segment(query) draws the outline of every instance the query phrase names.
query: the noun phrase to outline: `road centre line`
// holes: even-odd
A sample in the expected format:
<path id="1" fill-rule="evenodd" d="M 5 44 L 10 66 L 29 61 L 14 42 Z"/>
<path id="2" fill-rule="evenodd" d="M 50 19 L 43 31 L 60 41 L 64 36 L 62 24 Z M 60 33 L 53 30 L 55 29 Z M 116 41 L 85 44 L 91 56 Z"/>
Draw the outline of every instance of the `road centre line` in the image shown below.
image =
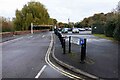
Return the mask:
<path id="1" fill-rule="evenodd" d="M 48 66 L 44 65 L 37 75 L 36 74 L 35 78 L 39 78 L 39 77 L 45 69 L 45 68 Z"/>

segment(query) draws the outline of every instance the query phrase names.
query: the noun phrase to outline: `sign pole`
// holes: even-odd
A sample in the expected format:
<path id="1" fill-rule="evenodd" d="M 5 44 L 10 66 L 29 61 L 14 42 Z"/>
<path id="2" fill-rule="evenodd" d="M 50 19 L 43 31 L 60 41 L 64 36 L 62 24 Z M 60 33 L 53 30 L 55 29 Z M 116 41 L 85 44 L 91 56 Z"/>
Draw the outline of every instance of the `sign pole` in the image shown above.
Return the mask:
<path id="1" fill-rule="evenodd" d="M 33 23 L 31 23 L 31 34 L 33 34 Z"/>

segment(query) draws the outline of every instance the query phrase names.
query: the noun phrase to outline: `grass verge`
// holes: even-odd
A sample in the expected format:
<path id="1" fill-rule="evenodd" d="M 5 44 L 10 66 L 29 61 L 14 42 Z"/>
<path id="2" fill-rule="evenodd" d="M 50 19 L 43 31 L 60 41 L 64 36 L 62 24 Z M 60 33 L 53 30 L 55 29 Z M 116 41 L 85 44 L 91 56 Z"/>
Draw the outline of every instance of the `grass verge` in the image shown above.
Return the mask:
<path id="1" fill-rule="evenodd" d="M 115 39 L 111 37 L 107 37 L 103 34 L 92 34 L 95 36 L 106 39 L 110 40 L 114 40 Z"/>
<path id="2" fill-rule="evenodd" d="M 70 53 L 67 54 L 67 55 L 72 58 L 76 56 L 76 54 L 72 52 Z"/>

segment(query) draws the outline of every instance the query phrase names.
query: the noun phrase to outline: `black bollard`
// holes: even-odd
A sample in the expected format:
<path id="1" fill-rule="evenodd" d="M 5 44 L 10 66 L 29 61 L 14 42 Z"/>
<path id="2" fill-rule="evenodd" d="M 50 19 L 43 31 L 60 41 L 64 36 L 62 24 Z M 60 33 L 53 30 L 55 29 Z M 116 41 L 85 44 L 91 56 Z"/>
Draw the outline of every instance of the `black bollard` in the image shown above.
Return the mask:
<path id="1" fill-rule="evenodd" d="M 56 34 L 56 29 L 54 29 L 54 33 Z"/>
<path id="2" fill-rule="evenodd" d="M 59 35 L 59 39 L 61 43 L 62 46 L 63 44 L 63 38 L 61 34 Z"/>
<path id="3" fill-rule="evenodd" d="M 65 39 L 63 37 L 63 54 L 67 53 L 66 52 L 66 50 Z"/>
<path id="4" fill-rule="evenodd" d="M 69 53 L 71 53 L 71 36 L 69 36 Z"/>
<path id="5" fill-rule="evenodd" d="M 84 44 L 81 45 L 81 62 L 84 63 L 84 61 L 86 58 L 86 39 L 84 39 Z"/>

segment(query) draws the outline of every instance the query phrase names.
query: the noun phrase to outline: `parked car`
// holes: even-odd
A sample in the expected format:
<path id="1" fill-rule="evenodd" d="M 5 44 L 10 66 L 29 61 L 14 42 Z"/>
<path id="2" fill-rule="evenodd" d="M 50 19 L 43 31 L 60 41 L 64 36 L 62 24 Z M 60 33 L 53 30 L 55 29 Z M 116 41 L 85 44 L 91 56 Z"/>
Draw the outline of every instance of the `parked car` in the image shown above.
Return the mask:
<path id="1" fill-rule="evenodd" d="M 72 31 L 72 28 L 68 28 L 68 31 Z"/>
<path id="2" fill-rule="evenodd" d="M 64 33 L 68 33 L 68 28 L 63 28 L 61 32 Z"/>
<path id="3" fill-rule="evenodd" d="M 93 28 L 88 28 L 89 31 L 93 30 L 91 29 Z"/>
<path id="4" fill-rule="evenodd" d="M 91 28 L 85 28 L 86 30 L 91 31 L 93 29 Z"/>
<path id="5" fill-rule="evenodd" d="M 87 31 L 88 29 L 86 26 L 85 30 Z"/>
<path id="6" fill-rule="evenodd" d="M 63 29 L 59 28 L 57 29 L 60 31 Z"/>
<path id="7" fill-rule="evenodd" d="M 77 28 L 73 28 L 72 31 L 72 33 L 79 33 L 79 30 Z"/>
<path id="8" fill-rule="evenodd" d="M 85 28 L 78 28 L 80 32 L 81 31 L 85 31 Z"/>

